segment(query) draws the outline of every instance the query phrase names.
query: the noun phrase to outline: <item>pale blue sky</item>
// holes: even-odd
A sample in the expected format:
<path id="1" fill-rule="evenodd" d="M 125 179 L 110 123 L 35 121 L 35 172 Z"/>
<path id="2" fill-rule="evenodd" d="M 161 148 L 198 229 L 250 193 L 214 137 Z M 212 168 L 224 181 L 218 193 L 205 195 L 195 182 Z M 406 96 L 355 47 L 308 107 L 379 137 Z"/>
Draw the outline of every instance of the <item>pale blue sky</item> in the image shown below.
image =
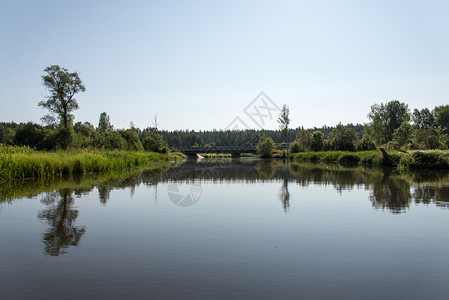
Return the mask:
<path id="1" fill-rule="evenodd" d="M 161 129 L 223 129 L 238 116 L 254 128 L 242 110 L 263 90 L 279 107 L 286 103 L 290 108 L 293 127 L 333 126 L 338 123 L 366 123 L 371 104 L 397 99 L 406 103 L 413 109 L 449 104 L 449 1 L 156 1 L 40 1 L 0 0 L 0 121 L 39 122 L 45 111 L 36 105 L 47 93 L 41 82 L 44 68 L 55 63 L 79 73 L 88 91 L 77 96 L 80 109 L 75 114 L 75 121 L 88 121 L 97 126 L 99 114 L 106 110 L 116 128 L 128 127 L 131 120 L 140 128 L 150 126 L 154 114 L 158 114 Z"/>

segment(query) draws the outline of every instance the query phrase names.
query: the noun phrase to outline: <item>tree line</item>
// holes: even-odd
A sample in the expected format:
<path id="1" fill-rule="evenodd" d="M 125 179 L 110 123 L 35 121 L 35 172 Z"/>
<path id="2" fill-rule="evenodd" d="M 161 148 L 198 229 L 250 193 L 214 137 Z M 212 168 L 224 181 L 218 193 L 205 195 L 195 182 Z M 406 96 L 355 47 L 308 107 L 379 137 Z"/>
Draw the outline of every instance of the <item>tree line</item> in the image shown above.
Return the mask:
<path id="1" fill-rule="evenodd" d="M 289 128 L 288 107 L 284 105 L 280 118 L 282 127 L 278 130 L 208 130 L 204 131 L 186 130 L 158 130 L 156 117 L 152 125 L 143 129 L 137 128 L 131 123 L 130 129 L 114 129 L 106 112 L 100 114 L 97 127 L 89 122 L 75 122 L 73 113 L 79 106 L 75 97 L 78 93 L 87 91 L 77 72 L 71 72 L 57 65 L 52 65 L 44 70 L 42 81 L 49 94 L 45 100 L 37 104 L 49 112 L 42 119 L 44 124 L 4 122 L 0 122 L 0 144 L 27 146 L 40 150 L 79 148 L 108 149 L 167 152 L 169 148 L 177 149 L 197 147 L 202 148 L 225 147 L 255 147 L 263 137 L 264 141 L 269 143 L 289 145 L 292 152 L 334 150 L 359 151 L 375 149 L 380 146 L 390 149 L 449 149 L 449 105 L 436 106 L 432 110 L 428 108 L 409 110 L 408 105 L 397 100 L 372 105 L 368 117 L 370 122 L 366 124 L 326 126 L 319 128 L 306 129 L 302 127 Z"/>

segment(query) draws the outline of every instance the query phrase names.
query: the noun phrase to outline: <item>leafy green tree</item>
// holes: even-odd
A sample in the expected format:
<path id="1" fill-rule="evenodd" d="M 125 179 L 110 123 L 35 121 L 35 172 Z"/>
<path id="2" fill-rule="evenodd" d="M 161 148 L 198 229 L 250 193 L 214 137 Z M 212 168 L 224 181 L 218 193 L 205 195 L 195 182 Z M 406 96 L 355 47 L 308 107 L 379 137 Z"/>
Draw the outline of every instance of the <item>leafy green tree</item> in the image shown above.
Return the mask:
<path id="1" fill-rule="evenodd" d="M 435 126 L 435 119 L 433 113 L 427 108 L 421 109 L 423 110 L 414 109 L 412 116 L 412 120 L 415 126 L 418 128 L 422 129 Z"/>
<path id="2" fill-rule="evenodd" d="M 68 73 L 68 70 L 57 65 L 52 65 L 44 70 L 47 74 L 42 77 L 44 86 L 49 90 L 50 94 L 48 97 L 47 101 L 41 101 L 38 105 L 50 111 L 50 113 L 41 119 L 48 123 L 54 123 L 58 117 L 60 125 L 67 129 L 73 120 L 73 115 L 71 112 L 79 108 L 77 101 L 74 97 L 77 93 L 86 91 L 86 89 L 79 77 L 77 72 Z"/>
<path id="3" fill-rule="evenodd" d="M 374 150 L 377 148 L 375 143 L 373 139 L 367 134 L 366 133 L 358 143 L 357 142 L 356 149 L 358 151 L 367 151 Z"/>
<path id="4" fill-rule="evenodd" d="M 396 129 L 393 134 L 393 141 L 395 145 L 395 147 L 399 147 L 400 148 L 410 143 L 411 142 L 412 126 L 406 121 L 404 121 L 399 128 Z"/>
<path id="5" fill-rule="evenodd" d="M 357 137 L 355 131 L 350 127 L 343 126 L 342 124 L 338 124 L 331 132 L 329 136 L 329 140 L 330 146 L 332 150 L 349 151 L 355 151 L 355 145 L 357 141 Z"/>
<path id="6" fill-rule="evenodd" d="M 135 151 L 139 151 L 144 149 L 143 148 L 138 135 L 136 131 L 132 129 L 128 129 L 126 130 L 121 130 L 119 131 L 122 136 L 126 141 L 127 147 L 126 145 L 127 150 Z"/>
<path id="7" fill-rule="evenodd" d="M 311 147 L 313 138 L 311 133 L 310 132 L 310 131 L 303 129 L 302 129 L 298 131 L 296 135 L 296 142 L 298 143 L 300 150 L 300 152 L 308 151 Z"/>
<path id="8" fill-rule="evenodd" d="M 418 149 L 438 149 L 441 145 L 439 137 L 438 132 L 435 128 L 427 127 L 429 128 L 419 129 L 419 128 L 414 131 L 414 147 Z"/>
<path id="9" fill-rule="evenodd" d="M 142 143 L 144 150 L 148 151 L 157 152 L 167 152 L 166 143 L 164 140 L 162 135 L 155 133 L 154 133 L 150 135 L 146 137 L 145 137 Z"/>
<path id="10" fill-rule="evenodd" d="M 311 149 L 314 151 L 320 151 L 323 149 L 324 145 L 324 134 L 320 131 L 314 131 L 312 135 Z"/>
<path id="11" fill-rule="evenodd" d="M 97 129 L 100 132 L 104 132 L 113 130 L 113 127 L 111 123 L 110 122 L 110 117 L 105 113 L 107 112 L 102 112 L 100 115 L 99 119 L 99 123 Z"/>
<path id="12" fill-rule="evenodd" d="M 301 149 L 299 144 L 296 140 L 294 141 L 290 144 L 290 152 L 293 153 L 297 153 L 301 152 Z"/>
<path id="13" fill-rule="evenodd" d="M 65 128 L 66 127 L 61 127 L 57 129 L 56 138 L 55 144 L 57 148 L 60 148 L 65 150 L 72 146 L 72 144 L 74 140 L 74 132 L 73 128 L 69 127 Z"/>
<path id="14" fill-rule="evenodd" d="M 283 105 L 281 112 L 277 121 L 280 125 L 280 129 L 286 140 L 288 133 L 288 127 L 290 123 L 289 114 L 289 108 L 287 105 Z"/>
<path id="15" fill-rule="evenodd" d="M 287 151 L 285 157 L 287 158 L 289 151 L 289 143 L 287 142 L 288 134 L 288 127 L 290 123 L 289 114 L 289 108 L 287 105 L 283 105 L 281 112 L 277 121 L 280 125 L 280 129 L 284 137 L 284 139 L 283 143 L 287 145 Z"/>
<path id="16" fill-rule="evenodd" d="M 441 105 L 443 106 L 438 106 L 434 108 L 433 112 L 435 119 L 436 125 L 440 128 L 447 134 L 449 134 L 449 105 Z"/>
<path id="17" fill-rule="evenodd" d="M 93 143 L 96 148 L 112 150 L 126 150 L 127 148 L 127 142 L 118 131 L 109 131 L 107 132 L 98 134 L 93 140 Z"/>
<path id="18" fill-rule="evenodd" d="M 7 144 L 5 143 L 6 137 L 5 139 L 6 135 L 6 129 L 8 129 L 4 125 L 0 123 L 0 144 Z"/>
<path id="19" fill-rule="evenodd" d="M 272 138 L 262 136 L 259 141 L 258 145 L 256 147 L 257 153 L 263 158 L 271 158 L 275 149 L 275 144 Z"/>
<path id="20" fill-rule="evenodd" d="M 77 134 L 81 134 L 85 136 L 90 138 L 94 136 L 95 136 L 96 132 L 95 128 L 90 122 L 86 122 L 82 123 L 81 122 L 77 122 L 74 126 L 74 130 Z"/>
<path id="21" fill-rule="evenodd" d="M 409 120 L 409 110 L 407 105 L 396 100 L 394 100 L 385 104 L 381 103 L 380 105 L 376 104 L 371 107 L 371 111 L 368 115 L 371 121 L 370 128 L 370 133 L 378 144 L 384 144 L 392 140 L 394 131 L 401 126 L 402 123 Z"/>
<path id="22" fill-rule="evenodd" d="M 33 122 L 29 122 L 25 124 L 19 124 L 15 132 L 14 139 L 14 144 L 21 146 L 27 146 L 40 149 L 41 147 L 41 143 L 44 138 L 44 133 L 41 126 L 37 124 L 31 123 Z"/>

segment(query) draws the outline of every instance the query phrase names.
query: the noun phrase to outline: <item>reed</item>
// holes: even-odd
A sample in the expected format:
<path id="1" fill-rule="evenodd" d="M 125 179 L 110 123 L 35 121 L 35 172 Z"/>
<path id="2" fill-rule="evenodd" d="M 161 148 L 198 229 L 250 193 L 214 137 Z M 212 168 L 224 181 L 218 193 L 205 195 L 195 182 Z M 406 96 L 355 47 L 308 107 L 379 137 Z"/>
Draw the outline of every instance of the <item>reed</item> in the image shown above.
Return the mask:
<path id="1" fill-rule="evenodd" d="M 102 172 L 115 170 L 132 168 L 132 167 L 167 163 L 182 159 L 183 155 L 178 153 L 166 154 L 151 152 L 123 151 L 70 151 L 42 152 L 34 151 L 26 147 L 13 147 L 0 145 L 0 182 L 13 179 L 60 177 L 67 174 Z"/>

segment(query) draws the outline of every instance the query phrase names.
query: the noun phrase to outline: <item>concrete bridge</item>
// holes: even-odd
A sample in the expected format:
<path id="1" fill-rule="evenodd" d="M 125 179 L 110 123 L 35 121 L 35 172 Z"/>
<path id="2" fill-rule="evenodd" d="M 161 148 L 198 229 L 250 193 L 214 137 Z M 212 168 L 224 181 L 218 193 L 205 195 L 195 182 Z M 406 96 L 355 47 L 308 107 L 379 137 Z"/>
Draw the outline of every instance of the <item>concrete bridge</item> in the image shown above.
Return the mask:
<path id="1" fill-rule="evenodd" d="M 185 154 L 189 157 L 197 157 L 197 154 L 206 153 L 227 153 L 231 154 L 232 158 L 240 158 L 241 154 L 244 153 L 250 153 L 254 154 L 256 153 L 256 149 L 255 145 L 253 146 L 249 146 L 241 147 L 237 146 L 233 147 L 232 146 L 224 147 L 220 147 L 200 148 L 202 147 L 194 148 L 187 148 L 179 149 L 177 150 Z"/>

